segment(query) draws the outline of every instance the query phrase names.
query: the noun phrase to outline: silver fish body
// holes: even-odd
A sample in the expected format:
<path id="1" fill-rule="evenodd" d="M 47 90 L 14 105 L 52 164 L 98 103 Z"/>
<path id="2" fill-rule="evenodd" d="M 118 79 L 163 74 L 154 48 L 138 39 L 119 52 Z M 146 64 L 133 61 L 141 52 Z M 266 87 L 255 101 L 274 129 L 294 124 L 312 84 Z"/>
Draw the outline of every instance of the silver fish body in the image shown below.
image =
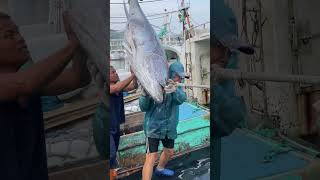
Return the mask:
<path id="1" fill-rule="evenodd" d="M 150 96 L 158 103 L 162 103 L 164 94 L 164 87 L 166 84 L 168 77 L 168 64 L 165 53 L 155 32 L 151 25 L 148 21 L 143 12 L 137 0 L 129 0 L 129 13 L 124 6 L 127 17 L 127 24 L 125 34 L 125 39 L 127 47 L 127 59 L 134 73 L 141 85 Z"/>
<path id="2" fill-rule="evenodd" d="M 104 0 L 68 0 L 67 7 L 71 14 L 73 18 L 73 28 L 78 37 L 83 48 L 87 51 L 90 61 L 94 63 L 99 70 L 103 77 L 105 81 L 107 81 L 109 64 L 108 57 L 108 53 L 109 35 L 106 29 L 110 29 L 109 25 L 106 22 L 105 18 L 108 17 L 109 13 Z"/>

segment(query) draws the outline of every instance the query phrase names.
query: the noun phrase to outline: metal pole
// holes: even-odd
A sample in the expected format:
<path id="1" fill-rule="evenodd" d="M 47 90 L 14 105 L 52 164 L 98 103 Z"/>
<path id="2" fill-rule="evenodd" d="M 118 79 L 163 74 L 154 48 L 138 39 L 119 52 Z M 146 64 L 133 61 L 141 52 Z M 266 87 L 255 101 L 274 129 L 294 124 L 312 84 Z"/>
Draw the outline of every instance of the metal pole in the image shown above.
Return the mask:
<path id="1" fill-rule="evenodd" d="M 314 76 L 300 75 L 282 74 L 268 73 L 248 72 L 244 72 L 239 70 L 225 69 L 217 67 L 213 68 L 212 67 L 212 72 L 213 78 L 217 79 L 217 80 L 221 79 L 238 80 L 252 80 L 265 81 L 278 82 L 297 83 L 316 84 L 320 84 L 320 76 Z"/>
<path id="2" fill-rule="evenodd" d="M 188 84 L 178 83 L 177 85 L 179 86 L 186 87 L 199 88 L 206 89 L 210 89 L 210 85 L 194 85 Z"/>

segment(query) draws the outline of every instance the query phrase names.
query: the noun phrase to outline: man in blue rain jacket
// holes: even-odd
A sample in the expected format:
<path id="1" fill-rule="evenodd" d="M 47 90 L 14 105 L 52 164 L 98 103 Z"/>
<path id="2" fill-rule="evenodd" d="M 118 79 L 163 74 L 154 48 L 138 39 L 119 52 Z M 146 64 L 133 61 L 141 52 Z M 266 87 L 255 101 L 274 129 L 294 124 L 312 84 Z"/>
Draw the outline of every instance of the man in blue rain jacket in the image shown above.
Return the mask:
<path id="1" fill-rule="evenodd" d="M 253 54 L 254 50 L 251 46 L 241 41 L 238 37 L 238 28 L 236 19 L 231 9 L 227 7 L 223 0 L 217 0 L 213 2 L 213 35 L 211 39 L 211 68 L 218 67 L 222 68 L 235 69 L 237 68 L 238 60 L 238 53 L 241 52 L 247 54 Z M 244 101 L 235 94 L 235 85 L 234 80 L 220 80 L 213 83 L 211 87 L 213 93 L 212 106 L 214 122 L 213 123 L 213 134 L 219 137 L 227 136 L 232 133 L 235 128 L 240 127 L 244 124 L 246 116 L 246 110 Z"/>
<path id="2" fill-rule="evenodd" d="M 179 105 L 186 101 L 187 97 L 182 87 L 178 87 L 172 86 L 176 88 L 172 92 L 165 95 L 164 102 L 160 104 L 155 103 L 151 97 L 150 98 L 144 90 L 142 95 L 139 100 L 140 107 L 143 112 L 146 112 L 144 122 L 144 130 L 146 137 L 146 158 L 145 163 L 143 169 L 143 180 L 151 180 L 152 177 L 154 164 L 158 157 L 158 148 L 160 139 L 164 147 L 163 151 L 161 154 L 159 163 L 155 171 L 155 175 L 166 176 L 173 176 L 174 172 L 171 170 L 165 168 L 165 166 L 172 156 L 174 152 L 174 141 L 177 137 L 177 128 L 179 117 Z M 183 82 L 185 76 L 184 71 L 183 65 L 179 61 L 175 61 L 170 65 L 169 69 L 169 73 L 170 83 L 174 84 L 178 82 Z"/>
<path id="3" fill-rule="evenodd" d="M 211 77 L 211 91 L 213 95 L 211 106 L 211 110 L 213 111 L 213 121 L 211 121 L 211 133 L 213 134 L 212 143 L 213 148 L 211 157 L 214 165 L 213 170 L 213 179 L 220 180 L 221 156 L 221 138 L 230 135 L 237 127 L 241 127 L 244 123 L 247 115 L 246 106 L 243 100 L 235 94 L 235 85 L 233 80 L 216 80 L 215 77 Z M 213 20 L 211 28 L 213 33 L 210 40 L 211 46 L 211 72 L 214 72 L 214 68 L 223 68 L 236 69 L 238 61 L 238 53 L 241 52 L 247 54 L 254 54 L 254 49 L 249 45 L 240 41 L 238 37 L 238 28 L 237 21 L 232 11 L 224 2 L 224 0 L 214 0 L 212 5 L 213 7 L 211 16 Z M 210 74 L 214 76 L 214 73 Z"/>

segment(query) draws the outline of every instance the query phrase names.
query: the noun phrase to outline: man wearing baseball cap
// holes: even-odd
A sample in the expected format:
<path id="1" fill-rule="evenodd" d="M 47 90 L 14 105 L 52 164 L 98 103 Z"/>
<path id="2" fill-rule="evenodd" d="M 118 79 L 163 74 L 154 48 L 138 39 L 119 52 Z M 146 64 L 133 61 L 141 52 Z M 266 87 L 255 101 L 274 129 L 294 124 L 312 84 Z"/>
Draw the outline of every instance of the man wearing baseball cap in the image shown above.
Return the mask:
<path id="1" fill-rule="evenodd" d="M 211 131 L 213 134 L 213 149 L 212 153 L 214 165 L 213 170 L 214 179 L 218 180 L 220 179 L 221 143 L 221 137 L 230 135 L 236 128 L 241 126 L 245 121 L 246 115 L 246 108 L 243 100 L 235 94 L 235 85 L 233 80 L 222 80 L 214 81 L 215 77 L 210 77 L 213 82 L 211 88 L 211 92 L 213 92 L 213 102 L 211 103 L 213 112 L 213 119 L 211 127 Z M 253 54 L 254 50 L 251 46 L 241 41 L 238 37 L 238 28 L 236 19 L 232 11 L 224 2 L 224 0 L 215 0 L 212 2 L 213 7 L 211 16 L 213 19 L 211 30 L 213 31 L 211 38 L 211 72 L 214 72 L 214 68 L 224 68 L 237 69 L 238 53 Z"/>
<path id="2" fill-rule="evenodd" d="M 238 37 L 237 21 L 231 9 L 225 5 L 224 0 L 215 0 L 213 3 L 213 24 L 212 29 L 213 33 L 211 37 L 211 66 L 213 69 L 217 67 L 224 68 L 237 69 L 238 53 L 253 54 L 255 50 L 250 45 L 241 41 Z M 212 88 L 214 94 L 213 99 L 214 126 L 214 131 L 213 133 L 219 137 L 225 136 L 231 134 L 234 129 L 238 127 L 243 123 L 246 116 L 246 112 L 245 105 L 242 99 L 235 94 L 234 80 L 223 80 L 218 82 L 214 82 Z"/>

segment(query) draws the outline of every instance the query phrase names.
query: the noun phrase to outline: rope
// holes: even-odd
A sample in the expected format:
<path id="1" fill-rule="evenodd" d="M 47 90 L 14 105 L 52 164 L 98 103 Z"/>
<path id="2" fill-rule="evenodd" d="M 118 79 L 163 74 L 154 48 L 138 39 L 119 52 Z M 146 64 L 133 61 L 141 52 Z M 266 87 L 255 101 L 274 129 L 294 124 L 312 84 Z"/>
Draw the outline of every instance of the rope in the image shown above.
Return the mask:
<path id="1" fill-rule="evenodd" d="M 288 143 L 282 140 L 282 141 L 273 145 L 272 149 L 267 152 L 263 158 L 262 163 L 271 163 L 278 155 L 282 154 L 287 153 L 293 150 L 292 148 L 288 146 Z M 277 138 L 278 131 L 277 129 L 273 129 L 265 128 L 266 129 L 261 129 L 255 130 L 255 134 L 256 133 L 261 136 L 271 139 L 273 139 Z"/>

